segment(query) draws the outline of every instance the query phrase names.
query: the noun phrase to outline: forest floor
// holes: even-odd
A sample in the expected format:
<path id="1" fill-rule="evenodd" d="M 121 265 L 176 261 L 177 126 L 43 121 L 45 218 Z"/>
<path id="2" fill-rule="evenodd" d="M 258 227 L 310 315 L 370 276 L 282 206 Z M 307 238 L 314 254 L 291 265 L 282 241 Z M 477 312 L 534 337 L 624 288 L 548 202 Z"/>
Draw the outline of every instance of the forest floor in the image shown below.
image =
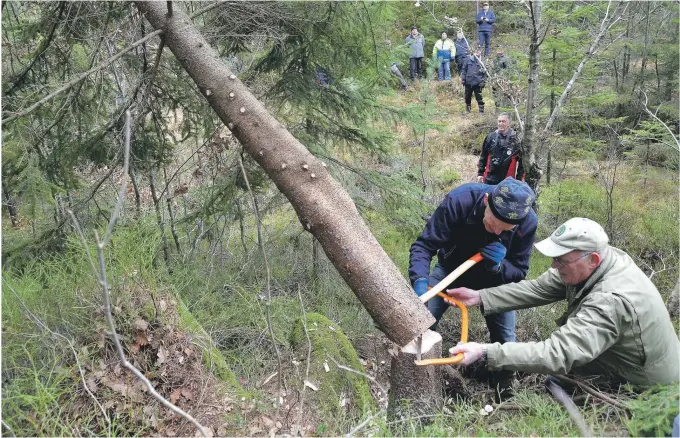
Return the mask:
<path id="1" fill-rule="evenodd" d="M 485 374 L 478 369 L 444 370 L 448 396 L 442 412 L 390 424 L 385 414 L 393 345 L 377 329 L 325 257 L 321 255 L 321 281 L 304 278 L 309 260 L 301 249 L 299 225 L 291 208 L 284 207 L 264 219 L 273 270 L 272 322 L 279 351 L 272 350 L 263 307 L 262 267 L 257 256 L 238 254 L 239 242 L 226 247 L 231 263 L 206 273 L 206 260 L 181 259 L 171 272 L 157 268 L 159 241 L 146 236 L 151 227 L 143 224 L 114 233 L 115 248 L 111 250 L 112 279 L 128 287 L 114 304 L 114 314 L 128 359 L 150 379 L 161 394 L 196 417 L 214 435 L 269 436 L 273 435 L 320 436 L 353 433 L 360 435 L 578 436 L 580 432 L 568 415 L 545 391 L 541 375 L 518 373 L 515 399 L 499 405 L 491 403 Z M 64 380 L 41 382 L 42 397 L 33 397 L 35 381 L 32 370 L 21 358 L 16 364 L 16 376 L 3 384 L 3 412 L 14 417 L 8 423 L 17 435 L 123 435 L 188 436 L 197 434 L 190 423 L 161 406 L 131 373 L 121 367 L 107 334 L 101 308 L 91 304 L 101 299 L 81 250 L 73 241 L 66 259 L 28 268 L 23 279 L 8 277 L 8 282 L 24 289 L 29 306 L 44 307 L 42 316 L 52 327 L 62 325 L 81 336 L 73 341 L 75 357 L 81 360 L 84 379 L 78 375 L 74 362 L 48 332 L 41 331 L 40 348 L 53 344 L 46 357 L 59 365 L 57 372 Z M 439 126 L 416 138 L 408 125 L 394 125 L 401 154 L 409 155 L 411 168 L 425 167 L 431 201 L 436 204 L 443 193 L 462 183 L 476 180 L 477 153 L 485 135 L 495 129 L 497 112 L 489 88 L 485 89 L 486 113 L 480 115 L 474 102 L 472 114 L 466 114 L 460 83 L 423 81 L 411 84 L 409 91 L 396 91 L 390 102 L 398 107 L 428 99 L 437 108 L 432 117 Z M 347 392 L 332 393 L 341 409 L 332 417 L 315 405 L 313 394 L 327 392 L 327 387 L 306 384 L 305 357 L 292 350 L 288 340 L 291 323 L 301 316 L 301 302 L 312 311 L 322 313 L 344 330 L 355 350 L 372 397 L 373 409 L 357 413 Z M 577 389 L 581 412 L 597 436 L 626 436 L 628 411 Z M 561 307 L 556 306 L 518 313 L 518 341 L 539 341 L 549 334 Z M 395 224 L 368 217 L 371 227 L 402 270 L 410 242 Z M 3 340 L 30 339 L 30 321 L 23 309 L 3 297 L 3 319 L 22 323 L 3 325 Z M 185 194 L 202 185 L 199 162 L 170 188 L 180 206 Z M 460 330 L 456 315 L 450 315 L 439 325 L 447 348 L 455 343 Z M 472 311 L 469 339 L 483 341 L 488 337 L 481 313 Z M 65 303 L 42 297 L 43 291 L 60 291 L 66 281 L 77 291 Z M 625 403 L 637 397 L 627 386 L 606 394 Z M 183 321 L 180 298 L 201 325 L 200 331 Z M 108 168 L 83 170 L 83 178 L 91 183 L 106 175 Z M 142 212 L 153 212 L 153 202 L 147 186 L 142 189 Z M 3 353 L 25 357 L 23 341 L 14 343 Z M 122 174 L 114 171 L 107 190 L 115 195 Z M 54 307 L 69 314 L 66 324 L 49 316 Z M 532 258 L 532 275 L 547 267 L 545 260 Z M 218 376 L 217 364 L 226 363 L 232 376 Z M 424 145 L 426 166 L 419 165 Z M 134 195 L 130 191 L 127 205 L 133 205 Z M 131 279 L 137 271 L 146 279 Z M 124 215 L 134 215 L 129 206 Z"/>

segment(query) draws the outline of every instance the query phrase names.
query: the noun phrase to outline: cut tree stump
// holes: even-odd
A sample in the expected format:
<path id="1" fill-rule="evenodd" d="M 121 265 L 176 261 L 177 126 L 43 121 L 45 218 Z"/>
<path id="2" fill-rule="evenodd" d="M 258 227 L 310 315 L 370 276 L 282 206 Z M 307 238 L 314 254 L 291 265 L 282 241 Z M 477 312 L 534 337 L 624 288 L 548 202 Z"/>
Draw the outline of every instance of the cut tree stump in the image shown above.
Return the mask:
<path id="1" fill-rule="evenodd" d="M 390 390 L 387 417 L 390 422 L 406 419 L 413 416 L 435 414 L 441 411 L 443 404 L 443 382 L 440 366 L 419 366 L 415 365 L 416 356 L 413 341 L 399 351 L 398 355 L 391 360 Z M 442 338 L 438 333 L 429 330 L 424 334 L 422 359 L 440 358 L 442 354 Z M 401 423 L 396 423 L 396 430 Z"/>

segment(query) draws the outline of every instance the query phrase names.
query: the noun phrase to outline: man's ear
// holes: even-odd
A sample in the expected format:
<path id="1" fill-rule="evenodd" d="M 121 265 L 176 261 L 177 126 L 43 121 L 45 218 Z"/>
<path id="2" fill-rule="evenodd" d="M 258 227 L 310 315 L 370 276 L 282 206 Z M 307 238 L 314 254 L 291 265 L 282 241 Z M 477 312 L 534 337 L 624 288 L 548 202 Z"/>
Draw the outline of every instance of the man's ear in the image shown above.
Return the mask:
<path id="1" fill-rule="evenodd" d="M 601 264 L 602 260 L 601 256 L 597 252 L 593 252 L 591 255 L 591 260 L 594 266 L 594 267 L 598 267 Z"/>
<path id="2" fill-rule="evenodd" d="M 483 202 L 485 207 L 488 205 L 488 200 L 489 194 L 487 193 L 485 193 Z"/>

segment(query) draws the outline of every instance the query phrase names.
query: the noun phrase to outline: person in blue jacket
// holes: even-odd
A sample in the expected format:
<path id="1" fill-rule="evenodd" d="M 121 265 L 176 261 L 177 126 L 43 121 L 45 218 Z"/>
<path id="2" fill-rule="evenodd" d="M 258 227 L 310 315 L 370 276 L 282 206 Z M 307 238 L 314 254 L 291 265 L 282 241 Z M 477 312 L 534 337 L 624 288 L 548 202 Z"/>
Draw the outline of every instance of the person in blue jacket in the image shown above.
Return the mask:
<path id="1" fill-rule="evenodd" d="M 426 225 L 424 230 L 410 248 L 409 278 L 416 294 L 420 296 L 427 292 L 429 286 L 434 286 L 465 261 L 480 251 L 484 260 L 471 268 L 447 288 L 463 287 L 481 289 L 524 280 L 527 273 L 538 221 L 532 206 L 536 195 L 525 182 L 509 177 L 495 186 L 478 183 L 463 184 L 450 192 L 438 207 Z M 491 343 L 515 342 L 515 312 L 505 312 L 485 317 Z M 512 396 L 513 371 L 498 371 L 491 374 L 490 382 L 498 401 Z M 440 297 L 436 296 L 426 304 L 437 321 L 432 327 L 434 331 L 448 306 Z M 430 273 L 430 265 L 436 253 L 437 261 Z"/>
<path id="2" fill-rule="evenodd" d="M 484 48 L 484 57 L 488 57 L 490 49 L 491 40 L 491 36 L 493 29 L 493 24 L 495 23 L 496 19 L 494 12 L 489 9 L 489 3 L 484 1 L 482 10 L 477 13 L 476 20 L 478 27 L 479 46 Z"/>

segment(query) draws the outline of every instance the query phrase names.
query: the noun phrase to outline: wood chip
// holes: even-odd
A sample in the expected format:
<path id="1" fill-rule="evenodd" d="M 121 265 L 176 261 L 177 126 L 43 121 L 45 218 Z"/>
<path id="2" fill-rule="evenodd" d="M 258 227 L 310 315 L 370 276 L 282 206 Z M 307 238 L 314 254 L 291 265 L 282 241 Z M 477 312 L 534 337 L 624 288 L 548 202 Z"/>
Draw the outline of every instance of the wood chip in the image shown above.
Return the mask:
<path id="1" fill-rule="evenodd" d="M 264 380 L 260 386 L 263 386 L 270 382 L 272 379 L 278 375 L 278 372 L 275 372 L 269 376 Z"/>
<path id="2" fill-rule="evenodd" d="M 323 364 L 325 372 L 328 373 L 330 370 L 329 366 L 327 362 L 324 362 Z"/>
<path id="3" fill-rule="evenodd" d="M 308 387 L 314 391 L 318 391 L 319 390 L 317 386 L 307 380 L 304 381 L 304 386 L 307 387 Z"/>

